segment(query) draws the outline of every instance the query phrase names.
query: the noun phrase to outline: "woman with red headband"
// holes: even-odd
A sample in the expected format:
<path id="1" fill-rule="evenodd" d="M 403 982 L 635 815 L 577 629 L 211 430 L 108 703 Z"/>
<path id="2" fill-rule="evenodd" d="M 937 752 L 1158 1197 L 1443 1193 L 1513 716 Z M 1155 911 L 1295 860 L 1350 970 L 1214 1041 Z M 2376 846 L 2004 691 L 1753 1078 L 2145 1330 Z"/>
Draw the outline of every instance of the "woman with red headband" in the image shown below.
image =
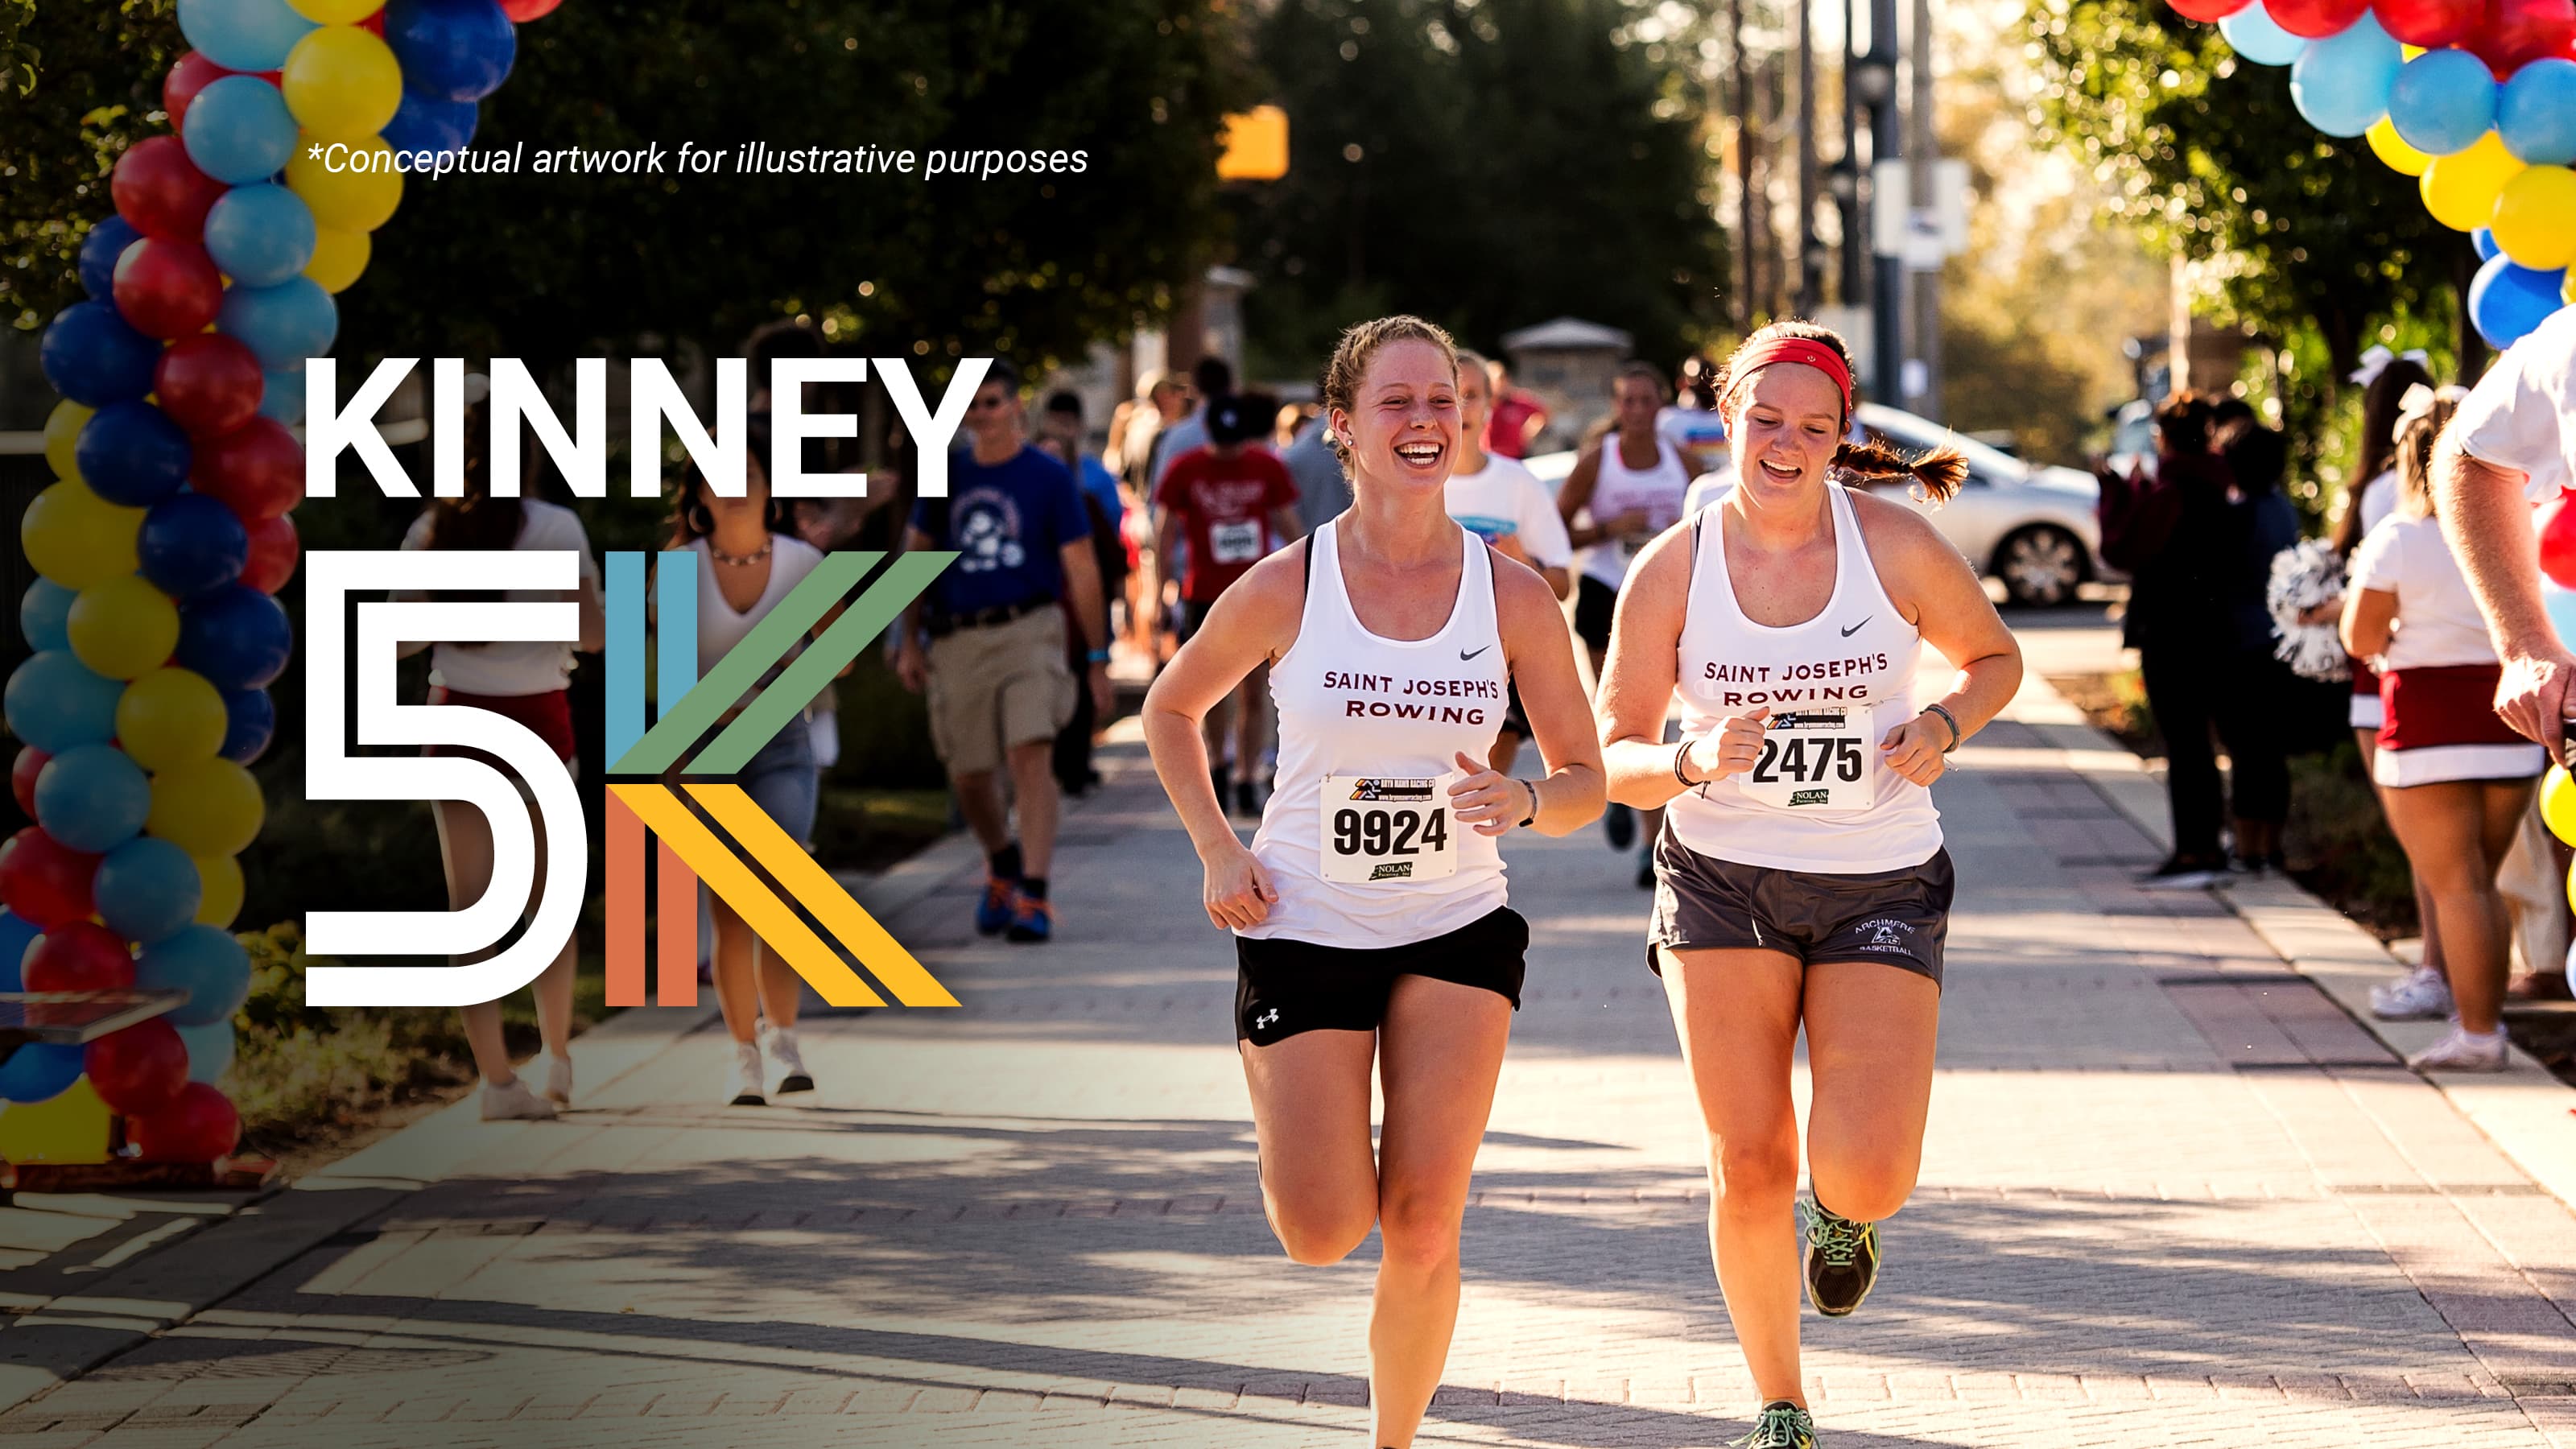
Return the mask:
<path id="1" fill-rule="evenodd" d="M 1911 461 L 1880 444 L 1845 442 L 1852 402 L 1848 351 L 1832 331 L 1798 321 L 1760 328 L 1731 358 L 1718 384 L 1740 480 L 1731 493 L 1643 549 L 1617 611 L 1599 715 L 1611 797 L 1639 809 L 1664 808 L 1648 961 L 1662 977 L 1708 1132 L 1712 1245 L 1723 1296 L 1763 1403 L 1745 1446 L 1798 1449 L 1814 1445 L 1798 1349 L 1799 1216 L 1807 1292 L 1822 1315 L 1853 1312 L 1875 1283 L 1879 1224 L 1906 1201 L 1918 1171 L 1931 1082 L 1952 871 L 1929 790 L 1950 752 L 2007 704 L 2023 676 L 2019 651 L 1965 560 L 1916 512 L 1835 477 L 1906 477 L 1937 501 L 1951 498 L 1965 477 L 1964 460 L 1947 448 Z M 1795 1216 L 1800 1146 L 1791 1089 L 1793 1049 L 1804 1024 L 1813 1092 L 1805 1147 L 1814 1200 Z M 1953 690 L 1918 706 L 1916 658 L 1927 643 L 1960 671 Z M 1678 699 L 1683 740 L 1665 744 L 1663 720 Z"/>

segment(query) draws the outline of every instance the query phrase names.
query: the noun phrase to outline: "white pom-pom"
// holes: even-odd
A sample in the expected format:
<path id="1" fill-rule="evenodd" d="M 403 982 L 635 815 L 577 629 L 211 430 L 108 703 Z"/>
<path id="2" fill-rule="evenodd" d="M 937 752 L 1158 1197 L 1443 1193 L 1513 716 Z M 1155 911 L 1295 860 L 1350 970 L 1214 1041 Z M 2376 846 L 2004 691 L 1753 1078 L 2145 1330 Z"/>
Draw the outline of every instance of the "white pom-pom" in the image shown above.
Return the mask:
<path id="1" fill-rule="evenodd" d="M 2279 637 L 2274 654 L 2302 678 L 2320 681 L 2341 681 L 2349 678 L 2349 664 L 2334 623 L 2303 623 L 2302 616 L 2322 606 L 2339 605 L 2346 591 L 2343 560 L 2325 542 L 2308 538 L 2274 556 L 2265 600 Z"/>

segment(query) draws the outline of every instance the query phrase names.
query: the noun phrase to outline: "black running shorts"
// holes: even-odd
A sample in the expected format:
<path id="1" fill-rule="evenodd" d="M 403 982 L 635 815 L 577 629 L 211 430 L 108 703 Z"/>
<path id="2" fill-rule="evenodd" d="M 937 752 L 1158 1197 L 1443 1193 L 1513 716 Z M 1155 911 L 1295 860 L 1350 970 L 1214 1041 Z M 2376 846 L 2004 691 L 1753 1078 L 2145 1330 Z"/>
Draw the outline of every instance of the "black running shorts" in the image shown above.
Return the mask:
<path id="1" fill-rule="evenodd" d="M 1393 984 L 1398 976 L 1415 975 L 1493 991 L 1518 1009 L 1528 941 L 1528 922 L 1512 909 L 1503 906 L 1454 931 L 1421 941 L 1386 948 L 1343 948 L 1290 939 L 1238 937 L 1237 1039 L 1264 1047 L 1305 1031 L 1321 1029 L 1373 1031 L 1381 1024 Z"/>
<path id="2" fill-rule="evenodd" d="M 1656 949 L 1766 949 L 1790 954 L 1806 966 L 1820 962 L 1879 961 L 1941 981 L 1947 919 L 1955 888 L 1953 864 L 1945 848 L 1917 866 L 1863 874 L 1805 872 L 1732 862 L 1701 855 L 1680 844 L 1667 826 L 1655 846 L 1656 891 L 1647 952 L 1649 966 L 1661 973 Z"/>
<path id="3" fill-rule="evenodd" d="M 1619 590 L 1587 575 L 1578 579 L 1574 624 L 1575 634 L 1593 649 L 1607 651 L 1612 633 Z"/>

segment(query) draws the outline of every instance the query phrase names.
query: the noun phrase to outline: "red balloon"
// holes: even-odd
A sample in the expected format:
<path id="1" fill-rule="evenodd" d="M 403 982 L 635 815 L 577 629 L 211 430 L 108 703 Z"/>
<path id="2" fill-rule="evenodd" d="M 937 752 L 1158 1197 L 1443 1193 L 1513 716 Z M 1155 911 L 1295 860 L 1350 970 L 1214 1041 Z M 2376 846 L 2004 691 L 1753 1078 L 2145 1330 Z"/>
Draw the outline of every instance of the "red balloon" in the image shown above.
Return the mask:
<path id="1" fill-rule="evenodd" d="M 502 8 L 509 19 L 516 23 L 526 23 L 543 17 L 559 7 L 561 0 L 501 0 Z"/>
<path id="2" fill-rule="evenodd" d="M 184 1041 L 167 1021 L 155 1017 L 101 1037 L 87 1045 L 84 1068 L 101 1100 L 113 1110 L 129 1117 L 147 1116 L 172 1106 L 187 1086 L 188 1058 Z"/>
<path id="3" fill-rule="evenodd" d="M 247 561 L 238 581 L 265 594 L 274 594 L 292 578 L 300 558 L 300 544 L 297 532 L 288 514 L 280 514 L 248 525 L 249 548 Z"/>
<path id="4" fill-rule="evenodd" d="M 356 23 L 361 28 L 367 30 L 381 38 L 383 34 L 384 20 L 384 12 L 380 9 Z"/>
<path id="5" fill-rule="evenodd" d="M 2536 59 L 2565 55 L 2576 40 L 2576 0 L 2488 0 L 2482 20 L 2465 42 L 2465 47 L 2487 62 L 2498 81 L 2508 80 L 2522 65 Z"/>
<path id="6" fill-rule="evenodd" d="M 28 992 L 126 991 L 135 985 L 135 962 L 126 942 L 109 928 L 88 919 L 57 923 L 42 933 L 27 947 L 22 966 L 23 985 Z"/>
<path id="7" fill-rule="evenodd" d="M 2266 9 L 2281 28 L 2292 34 L 2313 39 L 2334 35 L 2349 27 L 2369 8 L 2369 0 L 2266 0 Z"/>
<path id="8" fill-rule="evenodd" d="M 215 321 L 223 291 L 221 275 L 202 246 L 192 242 L 149 237 L 124 249 L 114 269 L 113 298 L 128 324 L 147 336 L 167 340 L 201 333 Z"/>
<path id="9" fill-rule="evenodd" d="M 2429 49 L 2458 47 L 2479 25 L 2485 13 L 2486 0 L 2373 0 L 2373 11 L 2385 31 L 2400 42 Z"/>
<path id="10" fill-rule="evenodd" d="M 94 909 L 92 881 L 100 856 L 67 849 L 37 826 L 28 826 L 0 847 L 0 901 L 15 915 L 44 930 L 89 916 Z"/>
<path id="11" fill-rule="evenodd" d="M 200 241 L 205 214 L 228 188 L 202 173 L 187 156 L 183 144 L 176 136 L 159 136 L 137 143 L 116 163 L 110 190 L 118 213 L 145 235 L 192 243 Z"/>
<path id="12" fill-rule="evenodd" d="M 226 502 L 248 524 L 284 515 L 301 497 L 304 485 L 304 457 L 302 447 L 284 425 L 266 417 L 254 417 L 248 424 L 196 448 L 190 482 L 195 489 Z"/>
<path id="13" fill-rule="evenodd" d="M 197 94 L 214 81 L 235 73 L 190 49 L 173 64 L 165 79 L 163 89 L 164 108 L 174 132 L 182 130 L 184 113 Z"/>
<path id="14" fill-rule="evenodd" d="M 2243 9 L 2253 0 L 2170 0 L 2173 10 L 2189 19 L 2205 22 L 2214 22 Z"/>
<path id="15" fill-rule="evenodd" d="M 36 776 L 51 756 L 29 745 L 20 751 L 13 766 L 11 780 L 12 793 L 24 814 L 32 819 L 35 815 L 33 793 Z"/>
<path id="16" fill-rule="evenodd" d="M 239 340 L 221 333 L 200 333 L 182 338 L 164 351 L 155 371 L 155 393 L 162 410 L 194 437 L 218 436 L 238 429 L 255 417 L 264 392 L 264 377 L 255 354 Z"/>
<path id="17" fill-rule="evenodd" d="M 209 1084 L 191 1081 L 161 1110 L 129 1118 L 126 1127 L 128 1140 L 135 1145 L 141 1158 L 146 1161 L 208 1163 L 229 1155 L 239 1143 L 240 1129 L 239 1113 L 220 1090 Z"/>

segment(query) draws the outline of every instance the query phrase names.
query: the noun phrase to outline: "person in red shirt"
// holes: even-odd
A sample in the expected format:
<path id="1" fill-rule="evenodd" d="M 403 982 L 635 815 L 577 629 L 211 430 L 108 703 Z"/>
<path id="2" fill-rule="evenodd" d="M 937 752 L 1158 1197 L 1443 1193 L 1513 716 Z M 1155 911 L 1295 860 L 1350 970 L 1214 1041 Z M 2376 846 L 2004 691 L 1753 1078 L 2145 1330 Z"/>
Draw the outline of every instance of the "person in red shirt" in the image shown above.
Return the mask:
<path id="1" fill-rule="evenodd" d="M 1517 460 L 1526 457 L 1529 448 L 1551 419 L 1548 409 L 1534 394 L 1511 386 L 1509 364 L 1498 357 L 1486 363 L 1493 399 L 1482 447 L 1488 453 Z"/>
<path id="2" fill-rule="evenodd" d="M 1205 416 L 1210 442 L 1175 458 L 1155 492 L 1160 558 L 1175 558 L 1175 544 L 1185 539 L 1186 562 L 1182 572 L 1183 642 L 1196 633 L 1218 596 L 1262 558 L 1300 537 L 1299 492 L 1287 468 L 1275 455 L 1251 442 L 1266 433 L 1274 408 L 1243 396 L 1211 399 Z M 1202 723 L 1219 799 L 1232 799 L 1238 812 L 1258 819 L 1264 802 L 1260 776 L 1269 718 L 1265 671 L 1254 671 L 1230 698 L 1208 712 Z M 1224 741 L 1233 733 L 1232 794 L 1228 796 Z"/>

